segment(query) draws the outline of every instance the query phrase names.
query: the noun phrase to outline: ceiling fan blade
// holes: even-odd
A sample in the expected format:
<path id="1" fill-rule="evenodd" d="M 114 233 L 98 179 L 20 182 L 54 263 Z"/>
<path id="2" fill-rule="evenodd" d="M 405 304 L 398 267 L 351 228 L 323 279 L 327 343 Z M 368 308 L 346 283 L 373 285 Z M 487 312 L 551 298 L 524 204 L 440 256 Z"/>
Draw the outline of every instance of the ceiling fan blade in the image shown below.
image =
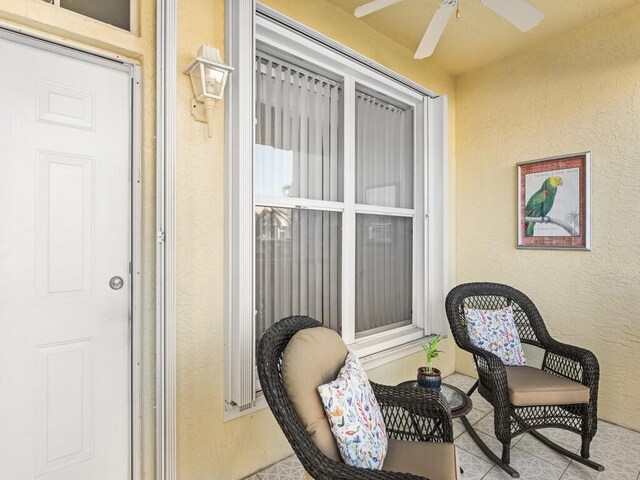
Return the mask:
<path id="1" fill-rule="evenodd" d="M 444 0 L 435 13 L 429 24 L 414 56 L 415 59 L 422 59 L 432 55 L 438 42 L 439 41 L 448 22 L 456 7 L 456 2 L 451 0 Z"/>
<path id="2" fill-rule="evenodd" d="M 387 7 L 403 1 L 404 0 L 374 0 L 356 8 L 354 12 L 354 15 L 359 18 L 370 14 Z"/>
<path id="3" fill-rule="evenodd" d="M 519 29 L 524 32 L 528 31 L 538 25 L 545 15 L 544 13 L 529 3 L 525 0 L 481 0 L 481 3 L 489 8 L 499 15 L 503 17 Z"/>

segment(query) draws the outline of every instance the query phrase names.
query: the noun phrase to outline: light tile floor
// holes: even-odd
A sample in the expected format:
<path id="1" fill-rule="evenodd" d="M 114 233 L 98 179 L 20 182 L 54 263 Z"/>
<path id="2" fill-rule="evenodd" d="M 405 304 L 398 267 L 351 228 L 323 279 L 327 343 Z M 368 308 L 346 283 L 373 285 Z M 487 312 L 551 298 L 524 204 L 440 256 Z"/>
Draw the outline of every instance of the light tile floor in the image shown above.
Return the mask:
<path id="1" fill-rule="evenodd" d="M 520 472 L 522 480 L 640 480 L 640 433 L 599 420 L 597 435 L 592 442 L 591 449 L 592 459 L 604 465 L 605 472 L 597 472 L 558 454 L 527 434 L 522 435 L 512 441 L 511 465 Z M 458 447 L 460 462 L 464 471 L 463 480 L 481 480 L 510 479 L 512 478 L 488 460 L 466 432 L 460 420 L 454 419 L 454 442 Z M 476 392 L 472 395 L 473 409 L 467 417 L 486 444 L 500 456 L 501 445 L 493 434 L 493 414 L 491 405 Z M 278 463 L 251 476 L 246 480 L 305 480 L 304 471 L 296 456 L 291 456 Z M 542 432 L 566 448 L 578 453 L 580 448 L 580 437 L 574 433 L 559 429 L 546 429 Z M 473 378 L 456 373 L 443 380 L 466 391 L 476 382 Z"/>

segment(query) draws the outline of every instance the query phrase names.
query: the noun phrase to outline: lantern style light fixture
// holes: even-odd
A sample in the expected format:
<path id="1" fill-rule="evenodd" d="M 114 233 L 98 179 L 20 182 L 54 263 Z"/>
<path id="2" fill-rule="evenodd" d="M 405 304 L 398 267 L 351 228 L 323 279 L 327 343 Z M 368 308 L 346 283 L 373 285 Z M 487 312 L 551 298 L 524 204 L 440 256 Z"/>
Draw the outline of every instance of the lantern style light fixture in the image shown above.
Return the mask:
<path id="1" fill-rule="evenodd" d="M 216 100 L 221 100 L 223 96 L 225 87 L 229 73 L 234 69 L 225 64 L 220 55 L 219 49 L 206 45 L 200 45 L 197 56 L 186 69 L 184 73 L 190 76 L 193 90 L 195 95 L 191 102 L 191 114 L 198 121 L 203 122 L 208 124 L 208 135 L 210 139 L 213 134 L 213 111 Z"/>

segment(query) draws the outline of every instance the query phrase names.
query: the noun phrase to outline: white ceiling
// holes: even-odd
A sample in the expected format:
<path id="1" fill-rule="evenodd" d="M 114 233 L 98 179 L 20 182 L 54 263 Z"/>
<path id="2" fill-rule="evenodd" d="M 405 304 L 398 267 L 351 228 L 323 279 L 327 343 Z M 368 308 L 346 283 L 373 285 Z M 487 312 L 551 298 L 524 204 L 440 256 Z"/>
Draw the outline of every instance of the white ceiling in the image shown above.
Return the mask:
<path id="1" fill-rule="evenodd" d="M 452 17 L 432 57 L 415 62 L 435 63 L 454 76 L 488 65 L 576 28 L 618 13 L 637 4 L 640 0 L 528 0 L 545 13 L 545 17 L 538 26 L 526 33 L 520 31 L 477 0 L 459 0 L 461 18 Z M 371 27 L 411 50 L 415 51 L 432 16 L 442 0 L 404 0 L 399 3 L 360 19 Z M 352 14 L 357 6 L 364 4 L 369 0 L 327 0 Z"/>

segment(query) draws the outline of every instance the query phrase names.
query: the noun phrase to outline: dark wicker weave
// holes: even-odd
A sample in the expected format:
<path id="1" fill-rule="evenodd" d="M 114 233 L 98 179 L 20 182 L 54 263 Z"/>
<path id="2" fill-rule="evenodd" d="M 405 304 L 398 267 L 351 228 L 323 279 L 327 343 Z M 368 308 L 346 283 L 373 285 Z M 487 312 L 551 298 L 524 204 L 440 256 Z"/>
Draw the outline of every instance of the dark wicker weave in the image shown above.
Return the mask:
<path id="1" fill-rule="evenodd" d="M 589 459 L 589 447 L 597 428 L 597 404 L 599 373 L 599 364 L 594 354 L 587 350 L 558 342 L 551 337 L 538 310 L 528 297 L 512 287 L 493 283 L 470 283 L 455 287 L 448 295 L 446 301 L 446 312 L 455 341 L 459 347 L 473 354 L 479 377 L 478 392 L 494 406 L 495 436 L 503 444 L 502 461 L 508 465 L 511 439 L 523 432 L 549 427 L 562 428 L 579 434 L 582 438 L 581 458 Z M 510 305 L 513 309 L 514 318 L 521 341 L 545 349 L 542 370 L 580 383 L 590 388 L 590 400 L 588 404 L 533 406 L 515 407 L 509 401 L 505 366 L 497 356 L 475 346 L 470 342 L 467 331 L 467 323 L 464 312 L 464 307 L 491 310 L 497 310 Z"/>
<path id="2" fill-rule="evenodd" d="M 423 479 L 423 477 L 403 473 L 357 468 L 340 462 L 336 462 L 325 456 L 314 443 L 302 424 L 285 392 L 280 374 L 282 353 L 293 335 L 301 329 L 323 326 L 318 322 L 305 316 L 293 316 L 279 321 L 267 330 L 258 344 L 257 359 L 258 373 L 264 395 L 275 417 L 300 461 L 308 473 L 316 480 L 342 479 L 346 480 L 361 479 Z M 416 441 L 453 442 L 452 421 L 448 404 L 439 392 L 431 391 L 419 391 L 414 388 L 385 386 L 371 382 L 376 398 L 382 409 L 388 436 L 396 439 Z"/>

